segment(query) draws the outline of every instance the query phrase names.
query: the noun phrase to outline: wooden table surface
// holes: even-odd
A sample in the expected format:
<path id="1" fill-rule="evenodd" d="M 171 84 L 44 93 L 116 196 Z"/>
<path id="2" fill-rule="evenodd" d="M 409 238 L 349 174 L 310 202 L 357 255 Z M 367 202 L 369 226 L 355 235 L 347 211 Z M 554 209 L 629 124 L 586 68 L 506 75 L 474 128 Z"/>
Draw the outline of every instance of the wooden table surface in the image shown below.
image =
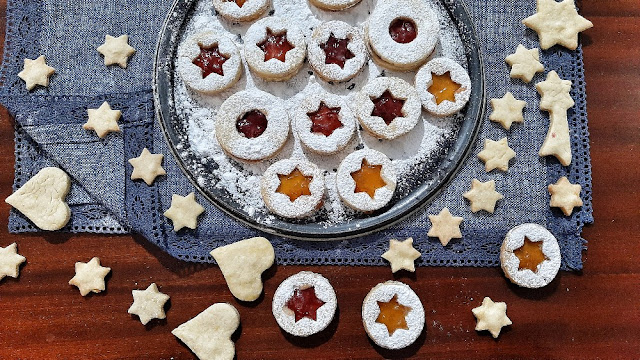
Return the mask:
<path id="1" fill-rule="evenodd" d="M 0 283 L 0 359 L 192 359 L 194 355 L 169 332 L 215 302 L 229 302 L 239 309 L 242 325 L 236 340 L 237 359 L 325 359 L 428 358 L 436 359 L 591 358 L 640 358 L 640 197 L 638 192 L 640 127 L 640 4 L 637 0 L 588 0 L 581 3 L 582 13 L 596 25 L 583 34 L 593 166 L 593 200 L 595 224 L 584 229 L 584 237 L 589 241 L 584 270 L 579 273 L 562 272 L 552 284 L 541 290 L 526 290 L 511 285 L 499 268 L 419 268 L 414 276 L 397 278 L 410 284 L 420 297 L 426 310 L 426 330 L 414 345 L 402 351 L 392 352 L 376 347 L 365 334 L 360 315 L 362 299 L 375 284 L 394 278 L 388 267 L 314 267 L 278 266 L 267 274 L 264 298 L 249 306 L 238 303 L 229 293 L 219 269 L 214 266 L 198 266 L 174 260 L 140 237 L 51 234 L 13 235 L 7 232 L 8 204 L 0 203 L 0 247 L 18 242 L 20 253 L 28 258 L 18 280 L 7 278 Z M 302 270 L 320 272 L 331 281 L 337 292 L 339 307 L 335 322 L 321 335 L 308 339 L 296 339 L 281 331 L 271 313 L 271 301 L 277 285 L 287 277 Z M 152 281 L 171 297 L 167 320 L 152 323 L 146 327 L 126 312 L 132 301 L 131 289 L 147 288 Z M 106 292 L 84 298 L 67 283 L 74 274 L 74 262 L 87 260 L 98 255 L 104 264 L 112 268 Z M 485 295 L 508 304 L 508 315 L 514 322 L 495 341 L 487 332 L 477 333 L 471 309 L 479 305 Z M 10 195 L 13 176 L 13 121 L 4 109 L 0 113 L 0 199 Z M 5 15 L 0 19 L 0 30 L 4 39 Z M 0 0 L 0 11 L 4 14 L 7 0 Z"/>

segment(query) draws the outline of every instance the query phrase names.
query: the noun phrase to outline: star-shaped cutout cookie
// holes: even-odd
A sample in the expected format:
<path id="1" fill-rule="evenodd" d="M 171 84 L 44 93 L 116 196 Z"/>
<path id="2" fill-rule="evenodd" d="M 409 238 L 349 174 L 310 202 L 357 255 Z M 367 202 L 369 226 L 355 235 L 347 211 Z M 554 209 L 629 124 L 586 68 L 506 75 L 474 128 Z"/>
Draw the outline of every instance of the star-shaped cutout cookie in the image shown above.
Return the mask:
<path id="1" fill-rule="evenodd" d="M 27 90 L 31 90 L 38 85 L 46 87 L 49 85 L 49 77 L 55 73 L 55 69 L 46 64 L 46 60 L 44 54 L 34 60 L 28 59 L 24 59 L 24 66 L 22 71 L 18 73 L 18 76 L 25 81 Z"/>
<path id="2" fill-rule="evenodd" d="M 0 280 L 7 276 L 14 278 L 17 278 L 19 275 L 19 269 L 20 265 L 26 261 L 25 257 L 18 254 L 17 251 L 17 244 L 13 243 L 5 248 L 0 247 Z"/>
<path id="3" fill-rule="evenodd" d="M 98 47 L 97 51 L 101 53 L 104 57 L 104 64 L 107 66 L 115 64 L 119 65 L 122 68 L 126 68 L 128 59 L 131 56 L 137 51 L 128 44 L 128 35 L 122 35 L 117 38 L 106 34 L 104 44 Z"/>
<path id="4" fill-rule="evenodd" d="M 583 202 L 580 197 L 581 185 L 570 183 L 567 177 L 561 177 L 556 184 L 552 184 L 548 185 L 548 189 L 551 195 L 550 206 L 560 208 L 566 216 L 570 216 L 573 212 L 573 208 L 582 206 Z"/>
<path id="5" fill-rule="evenodd" d="M 557 44 L 561 45 L 571 50 L 575 50 L 578 45 L 578 34 L 594 26 L 591 22 L 578 14 L 575 4 L 573 0 L 565 0 L 561 2 L 554 0 L 537 0 L 537 13 L 523 20 L 523 24 L 537 32 L 540 42 L 541 48 L 545 50 Z"/>
<path id="6" fill-rule="evenodd" d="M 496 169 L 503 171 L 507 171 L 509 166 L 509 161 L 517 154 L 509 147 L 507 137 L 505 137 L 498 141 L 494 141 L 490 139 L 485 139 L 484 148 L 478 155 L 478 158 L 485 163 L 486 173 Z"/>
<path id="7" fill-rule="evenodd" d="M 520 123 L 524 122 L 523 113 L 523 109 L 528 104 L 524 101 L 516 99 L 510 92 L 507 92 L 502 99 L 491 99 L 491 103 L 493 110 L 489 118 L 492 121 L 499 123 L 508 131 L 514 122 Z"/>
<path id="8" fill-rule="evenodd" d="M 477 320 L 477 324 L 475 330 L 478 331 L 488 330 L 494 338 L 498 338 L 502 327 L 507 326 L 512 324 L 511 320 L 507 317 L 506 313 L 507 307 L 505 302 L 494 302 L 488 297 L 484 297 L 481 307 L 475 307 L 472 311 Z"/>
<path id="9" fill-rule="evenodd" d="M 483 183 L 476 179 L 473 179 L 471 190 L 462 195 L 471 202 L 471 209 L 473 213 L 484 210 L 490 213 L 494 212 L 497 201 L 504 198 L 501 194 L 495 191 L 495 181 L 493 180 Z"/>
<path id="10" fill-rule="evenodd" d="M 561 79 L 555 71 L 549 72 L 545 81 L 536 84 L 536 88 L 541 96 L 540 105 L 540 109 L 550 112 L 562 112 L 567 110 L 574 106 L 575 103 L 570 94 L 572 83 L 571 81 Z"/>
<path id="11" fill-rule="evenodd" d="M 169 296 L 159 291 L 156 284 L 152 283 L 146 290 L 133 290 L 132 293 L 134 301 L 128 311 L 129 314 L 133 314 L 138 316 L 142 324 L 145 325 L 152 319 L 166 319 L 166 314 L 164 310 L 165 303 L 169 300 Z"/>
<path id="12" fill-rule="evenodd" d="M 148 149 L 144 148 L 140 156 L 135 158 L 129 159 L 128 161 L 134 168 L 130 178 L 133 180 L 140 179 L 144 180 L 147 185 L 151 186 L 155 180 L 157 176 L 166 175 L 166 171 L 162 168 L 163 154 L 151 154 Z"/>
<path id="13" fill-rule="evenodd" d="M 82 296 L 85 296 L 91 292 L 98 293 L 105 290 L 105 278 L 111 270 L 109 267 L 104 267 L 100 265 L 100 259 L 97 257 L 93 257 L 88 263 L 76 262 L 75 267 L 75 276 L 69 281 L 69 285 L 77 286 Z"/>
<path id="14" fill-rule="evenodd" d="M 413 247 L 413 238 L 409 238 L 404 241 L 400 241 L 393 239 L 390 240 L 389 250 L 382 255 L 382 257 L 390 262 L 393 273 L 403 269 L 411 272 L 415 271 L 414 261 L 421 256 L 421 253 Z"/>
<path id="15" fill-rule="evenodd" d="M 506 61 L 511 67 L 510 77 L 514 78 L 518 78 L 528 83 L 530 82 L 536 73 L 544 71 L 544 66 L 539 60 L 539 48 L 528 49 L 520 43 L 517 48 L 515 53 L 506 57 Z"/>
<path id="16" fill-rule="evenodd" d="M 451 239 L 456 238 L 463 238 L 460 229 L 460 225 L 463 220 L 463 217 L 454 217 L 446 206 L 438 215 L 428 215 L 431 222 L 432 226 L 428 232 L 427 235 L 431 237 L 437 237 L 443 246 L 447 246 Z"/>
<path id="17" fill-rule="evenodd" d="M 184 227 L 192 229 L 197 228 L 197 219 L 199 215 L 203 213 L 205 209 L 195 200 L 195 195 L 193 192 L 185 197 L 175 194 L 172 195 L 172 202 L 170 208 L 164 212 L 164 216 L 172 220 L 175 233 Z"/>
<path id="18" fill-rule="evenodd" d="M 82 125 L 85 130 L 94 130 L 98 136 L 98 137 L 103 138 L 110 132 L 119 132 L 120 129 L 117 123 L 121 116 L 121 110 L 112 110 L 109 104 L 105 101 L 98 109 L 88 109 L 88 122 Z"/>

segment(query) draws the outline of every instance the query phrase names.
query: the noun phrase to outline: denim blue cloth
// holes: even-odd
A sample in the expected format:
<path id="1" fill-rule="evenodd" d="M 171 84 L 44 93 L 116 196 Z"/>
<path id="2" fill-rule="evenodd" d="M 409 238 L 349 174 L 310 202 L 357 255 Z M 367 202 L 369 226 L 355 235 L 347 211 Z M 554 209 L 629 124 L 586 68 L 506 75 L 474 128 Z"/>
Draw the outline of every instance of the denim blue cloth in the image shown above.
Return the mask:
<path id="1" fill-rule="evenodd" d="M 72 232 L 121 233 L 137 232 L 173 256 L 187 261 L 214 262 L 209 253 L 213 248 L 250 236 L 263 235 L 230 218 L 200 196 L 178 167 L 154 118 L 151 77 L 156 40 L 171 0 L 113 0 L 109 1 L 55 0 L 8 0 L 5 54 L 0 72 L 0 99 L 16 119 L 16 172 L 14 188 L 19 187 L 44 166 L 59 166 L 73 178 L 72 190 L 68 198 L 72 211 L 71 222 L 62 230 Z M 581 49 L 570 51 L 556 47 L 542 52 L 541 59 L 547 71 L 556 70 L 562 78 L 573 81 L 572 95 L 577 105 L 569 111 L 573 157 L 572 165 L 564 168 L 553 158 L 539 158 L 537 153 L 548 129 L 549 117 L 538 109 L 539 98 L 533 85 L 545 78 L 539 73 L 531 84 L 509 78 L 509 69 L 504 60 L 521 43 L 529 48 L 538 46 L 537 35 L 523 26 L 521 20 L 535 12 L 535 0 L 458 0 L 465 3 L 475 24 L 485 62 L 488 98 L 501 98 L 507 90 L 527 102 L 524 125 L 515 125 L 509 133 L 488 119 L 490 106 L 473 152 L 449 186 L 429 206 L 390 228 L 362 238 L 330 242 L 308 242 L 267 236 L 273 243 L 279 264 L 383 265 L 385 261 L 380 256 L 386 249 L 390 238 L 414 237 L 414 246 L 423 254 L 417 265 L 465 266 L 497 266 L 500 243 L 508 229 L 523 222 L 534 222 L 547 226 L 560 241 L 563 269 L 578 270 L 582 268 L 582 253 L 585 243 L 580 234 L 584 224 L 592 222 L 591 193 L 591 174 L 586 109 L 586 100 Z M 173 232 L 171 224 L 162 214 L 170 205 L 172 193 L 185 195 L 193 191 L 206 210 L 196 230 Z M 518 154 L 508 173 L 496 172 L 487 173 L 477 157 L 485 138 L 496 140 L 508 135 L 510 145 Z M 584 205 L 568 217 L 549 207 L 548 184 L 556 182 L 560 176 L 567 176 L 571 182 L 581 184 Z M 80 127 L 86 120 L 86 108 L 96 108 L 106 99 L 114 109 L 122 110 L 121 131 L 101 139 Z M 472 213 L 462 194 L 469 190 L 473 177 L 483 181 L 496 180 L 497 190 L 506 197 L 498 203 L 495 214 Z M 426 215 L 438 213 L 444 206 L 465 219 L 462 226 L 463 240 L 453 240 L 446 248 L 426 234 L 431 225 Z M 164 169 L 168 172 L 151 186 L 130 179 L 132 169 L 126 160 L 138 156 L 144 147 L 165 155 Z M 105 67 L 95 48 L 103 42 L 105 34 L 130 36 L 130 44 L 137 49 L 127 68 Z M 22 69 L 24 57 L 32 59 L 43 54 L 56 70 L 49 87 L 27 92 L 17 73 Z M 19 213 L 12 211 L 8 227 L 13 233 L 38 230 Z"/>

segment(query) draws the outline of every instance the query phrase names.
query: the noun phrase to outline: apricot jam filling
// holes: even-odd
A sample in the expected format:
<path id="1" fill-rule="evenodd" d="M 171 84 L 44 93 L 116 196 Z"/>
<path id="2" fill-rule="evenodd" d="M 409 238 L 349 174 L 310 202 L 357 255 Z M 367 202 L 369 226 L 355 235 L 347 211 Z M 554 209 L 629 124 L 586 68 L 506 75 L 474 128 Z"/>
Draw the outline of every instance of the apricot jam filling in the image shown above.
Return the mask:
<path id="1" fill-rule="evenodd" d="M 235 2 L 238 7 L 242 8 L 243 6 L 248 0 L 226 0 L 226 2 Z"/>
<path id="2" fill-rule="evenodd" d="M 355 189 L 355 193 L 365 192 L 373 199 L 375 195 L 375 191 L 380 188 L 384 187 L 387 185 L 381 176 L 382 165 L 371 165 L 366 159 L 362 159 L 361 169 L 351 173 L 351 176 L 354 180 L 356 185 Z"/>
<path id="3" fill-rule="evenodd" d="M 268 27 L 266 30 L 267 35 L 265 40 L 257 45 L 265 54 L 264 60 L 265 62 L 271 59 L 276 59 L 284 63 L 286 59 L 286 53 L 295 48 L 287 39 L 286 31 L 281 33 L 277 34 L 271 31 Z"/>
<path id="4" fill-rule="evenodd" d="M 517 249 L 513 252 L 520 260 L 519 266 L 519 270 L 528 269 L 534 272 L 537 272 L 539 266 L 543 261 L 547 259 L 542 250 L 542 242 L 534 242 L 530 241 L 527 237 L 525 237 L 523 246 Z"/>
<path id="5" fill-rule="evenodd" d="M 289 175 L 278 174 L 280 184 L 276 190 L 276 192 L 281 193 L 288 196 L 291 202 L 293 202 L 301 196 L 306 195 L 311 195 L 309 186 L 314 177 L 306 176 L 296 167 Z"/>
<path id="6" fill-rule="evenodd" d="M 343 69 L 346 61 L 355 57 L 355 55 L 348 49 L 349 39 L 340 39 L 336 38 L 332 33 L 327 42 L 320 45 L 326 56 L 325 64 L 336 64 Z"/>
<path id="7" fill-rule="evenodd" d="M 406 321 L 406 317 L 412 309 L 399 303 L 396 295 L 388 302 L 382 302 L 378 301 L 377 303 L 380 309 L 380 313 L 375 322 L 385 325 L 391 337 L 395 331 L 399 329 L 409 330 Z"/>
<path id="8" fill-rule="evenodd" d="M 440 105 L 443 101 L 447 100 L 455 103 L 455 94 L 465 90 L 461 85 L 453 81 L 451 78 L 450 72 L 445 72 L 443 75 L 439 75 L 432 73 L 432 84 L 427 90 L 435 97 L 437 105 Z"/>
<path id="9" fill-rule="evenodd" d="M 417 35 L 417 28 L 414 22 L 408 19 L 398 18 L 392 22 L 389 28 L 389 33 L 391 37 L 395 42 L 404 44 L 409 43 L 416 39 Z"/>
<path id="10" fill-rule="evenodd" d="M 376 99 L 372 99 L 374 104 L 374 108 L 371 115 L 374 116 L 382 117 L 385 123 L 388 125 L 397 117 L 403 117 L 404 115 L 402 111 L 405 101 L 401 99 L 397 99 L 393 96 L 389 90 L 386 90 L 380 97 Z"/>
<path id="11" fill-rule="evenodd" d="M 218 43 L 206 47 L 199 44 L 200 50 L 200 54 L 191 62 L 195 65 L 201 68 L 202 74 L 203 79 L 213 73 L 224 76 L 223 65 L 229 58 L 229 56 L 226 56 L 220 53 L 219 50 Z"/>
<path id="12" fill-rule="evenodd" d="M 307 317 L 314 321 L 317 320 L 317 310 L 326 303 L 319 299 L 316 295 L 314 286 L 303 289 L 295 289 L 294 293 L 290 299 L 286 303 L 286 307 L 294 312 L 295 320 L 297 322 L 303 318 Z"/>
<path id="13" fill-rule="evenodd" d="M 317 111 L 311 113 L 307 113 L 312 122 L 311 132 L 316 133 L 320 133 L 327 137 L 333 134 L 336 129 L 343 127 L 343 125 L 340 121 L 339 117 L 340 107 L 332 108 L 329 107 L 322 101 Z"/>
<path id="14" fill-rule="evenodd" d="M 236 121 L 236 128 L 238 132 L 242 134 L 247 138 L 256 138 L 263 134 L 267 127 L 268 121 L 265 115 L 261 111 L 257 110 L 252 110 L 244 114 L 241 118 Z"/>

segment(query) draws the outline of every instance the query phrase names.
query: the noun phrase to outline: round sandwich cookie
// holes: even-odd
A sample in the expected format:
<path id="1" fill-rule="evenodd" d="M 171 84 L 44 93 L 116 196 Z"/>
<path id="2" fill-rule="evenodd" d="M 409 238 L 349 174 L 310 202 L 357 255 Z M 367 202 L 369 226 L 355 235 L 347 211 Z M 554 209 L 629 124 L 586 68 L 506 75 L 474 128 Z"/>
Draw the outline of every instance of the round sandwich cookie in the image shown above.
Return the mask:
<path id="1" fill-rule="evenodd" d="M 378 346 L 392 350 L 405 348 L 415 342 L 424 329 L 425 315 L 423 306 L 418 296 L 408 285 L 397 281 L 388 281 L 377 285 L 367 294 L 364 300 L 362 310 L 362 318 L 365 330 L 368 335 Z"/>
<path id="2" fill-rule="evenodd" d="M 372 58 L 379 64 L 392 70 L 407 71 L 413 70 L 424 64 L 432 53 L 439 40 L 439 24 L 437 15 L 424 0 L 379 0 L 365 26 L 365 36 L 370 48 Z"/>
<path id="3" fill-rule="evenodd" d="M 310 3 L 317 7 L 325 10 L 334 11 L 338 11 L 347 9 L 356 5 L 362 1 L 360 0 L 309 0 Z"/>
<path id="4" fill-rule="evenodd" d="M 235 158 L 247 161 L 257 161 L 269 158 L 276 154 L 284 145 L 289 135 L 289 117 L 281 100 L 274 96 L 254 88 L 236 93 L 228 98 L 220 107 L 217 114 L 215 126 L 216 137 L 222 148 L 229 154 Z"/>
<path id="5" fill-rule="evenodd" d="M 396 188 L 397 176 L 391 160 L 384 154 L 372 149 L 363 149 L 352 153 L 345 158 L 339 166 L 336 177 L 338 193 L 343 202 L 350 207 L 361 212 L 372 212 L 380 209 L 387 205 L 392 198 Z"/>
<path id="6" fill-rule="evenodd" d="M 272 305 L 272 312 L 278 324 L 283 330 L 292 335 L 302 337 L 307 337 L 320 332 L 325 329 L 333 320 L 337 306 L 337 299 L 333 288 L 327 279 L 319 274 L 307 271 L 302 271 L 284 280 L 278 287 L 274 294 Z"/>
<path id="7" fill-rule="evenodd" d="M 263 175 L 261 183 L 261 194 L 268 209 L 273 213 L 286 218 L 302 218 L 310 215 L 320 207 L 324 196 L 325 186 L 323 172 L 314 164 L 305 160 L 297 159 L 287 159 L 276 162 L 267 169 Z"/>
<path id="8" fill-rule="evenodd" d="M 331 82 L 344 82 L 352 79 L 362 70 L 368 59 L 368 52 L 362 35 L 359 30 L 342 21 L 331 21 L 320 24 L 314 31 L 308 45 L 309 59 L 309 63 L 317 75 L 324 80 Z"/>
<path id="9" fill-rule="evenodd" d="M 240 53 L 233 41 L 226 35 L 220 32 L 204 31 L 187 38 L 180 46 L 178 52 L 177 70 L 186 85 L 195 91 L 205 94 L 214 94 L 229 88 L 237 82 L 242 74 L 242 61 Z"/>
<path id="10" fill-rule="evenodd" d="M 297 74 L 304 62 L 307 52 L 306 40 L 300 29 L 287 19 L 276 17 L 268 17 L 255 22 L 248 30 L 245 36 L 244 51 L 246 60 L 251 70 L 259 76 L 268 81 L 285 81 Z"/>
<path id="11" fill-rule="evenodd" d="M 519 286 L 529 288 L 539 288 L 548 285 L 556 276 L 561 264 L 561 254 L 558 242 L 554 235 L 541 225 L 527 223 L 515 227 L 508 232 L 502 244 L 500 254 L 501 266 L 507 278 Z"/>
<path id="12" fill-rule="evenodd" d="M 260 17 L 270 7 L 270 0 L 213 0 L 213 5 L 217 12 L 224 18 L 233 22 L 245 22 L 254 20 Z"/>
<path id="13" fill-rule="evenodd" d="M 377 138 L 391 140 L 406 134 L 416 126 L 421 116 L 421 104 L 416 90 L 407 82 L 399 78 L 391 77 L 380 77 L 372 80 L 364 86 L 355 98 L 355 108 L 357 116 L 363 128 Z"/>
<path id="14" fill-rule="evenodd" d="M 423 66 L 416 75 L 415 80 L 415 86 L 423 106 L 431 114 L 438 116 L 446 116 L 454 114 L 461 110 L 468 103 L 471 93 L 471 80 L 466 70 L 460 65 L 452 59 L 442 57 L 433 59 Z"/>

